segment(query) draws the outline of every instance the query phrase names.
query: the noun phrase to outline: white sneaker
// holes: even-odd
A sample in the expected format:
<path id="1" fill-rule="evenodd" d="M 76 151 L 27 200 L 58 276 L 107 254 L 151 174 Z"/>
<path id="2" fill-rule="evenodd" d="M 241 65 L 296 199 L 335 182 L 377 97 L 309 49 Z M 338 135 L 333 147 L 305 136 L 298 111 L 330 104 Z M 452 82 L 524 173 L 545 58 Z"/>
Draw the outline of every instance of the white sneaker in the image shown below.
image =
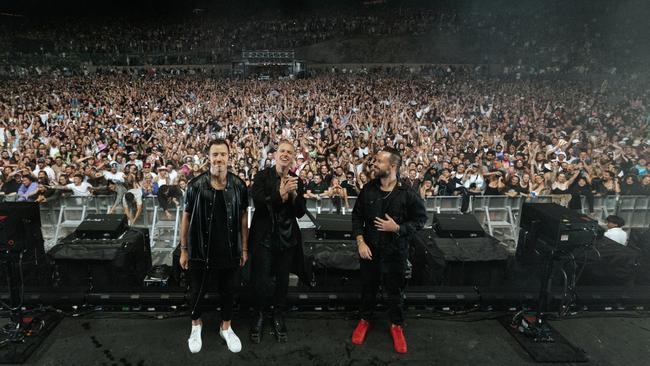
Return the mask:
<path id="1" fill-rule="evenodd" d="M 191 334 L 188 340 L 188 345 L 191 353 L 199 353 L 202 347 L 202 342 L 201 335 L 202 325 L 192 325 Z"/>
<path id="2" fill-rule="evenodd" d="M 231 352 L 236 353 L 240 352 L 242 348 L 242 345 L 240 340 L 234 332 L 230 326 L 227 330 L 220 329 L 219 333 L 221 337 L 225 340 L 228 348 Z"/>

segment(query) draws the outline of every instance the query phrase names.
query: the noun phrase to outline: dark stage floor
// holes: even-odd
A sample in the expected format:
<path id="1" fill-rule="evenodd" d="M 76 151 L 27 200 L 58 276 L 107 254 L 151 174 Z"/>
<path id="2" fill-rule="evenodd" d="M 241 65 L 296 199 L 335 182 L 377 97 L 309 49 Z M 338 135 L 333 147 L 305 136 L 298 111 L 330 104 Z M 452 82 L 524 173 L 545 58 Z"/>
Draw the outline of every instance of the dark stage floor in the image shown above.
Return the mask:
<path id="1" fill-rule="evenodd" d="M 182 317 L 163 319 L 144 319 L 152 314 L 121 313 L 97 314 L 83 318 L 65 318 L 29 361 L 29 365 L 219 365 L 499 365 L 525 365 L 534 364 L 526 353 L 494 318 L 497 313 L 476 313 L 453 317 L 428 313 L 430 318 L 417 318 L 420 313 L 410 310 L 406 333 L 409 343 L 409 353 L 403 356 L 394 353 L 385 321 L 376 321 L 364 346 L 353 346 L 349 340 L 355 321 L 347 314 L 324 312 L 306 312 L 292 313 L 288 319 L 290 343 L 280 344 L 267 334 L 260 345 L 251 345 L 247 338 L 247 319 L 234 319 L 233 327 L 243 340 L 243 351 L 235 355 L 228 352 L 217 333 L 217 319 L 207 316 L 203 334 L 203 350 L 194 356 L 188 352 L 189 319 Z M 587 365 L 650 365 L 650 314 L 612 313 L 585 313 L 574 318 L 554 321 L 553 325 L 570 341 L 585 351 L 591 361 Z"/>

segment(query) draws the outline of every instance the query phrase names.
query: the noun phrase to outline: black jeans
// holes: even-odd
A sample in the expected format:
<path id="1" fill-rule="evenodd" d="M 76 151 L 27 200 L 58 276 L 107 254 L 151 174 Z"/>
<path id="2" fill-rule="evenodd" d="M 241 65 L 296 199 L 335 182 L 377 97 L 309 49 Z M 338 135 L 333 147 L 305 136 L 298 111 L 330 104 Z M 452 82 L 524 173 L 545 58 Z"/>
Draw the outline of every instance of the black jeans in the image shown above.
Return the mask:
<path id="1" fill-rule="evenodd" d="M 224 269 L 210 268 L 206 272 L 204 263 L 191 260 L 188 272 L 190 280 L 190 286 L 191 294 L 189 306 L 190 306 L 192 320 L 198 320 L 202 314 L 201 307 L 204 296 L 209 288 L 213 288 L 216 284 L 218 293 L 220 298 L 221 318 L 222 321 L 232 321 L 234 297 L 237 267 Z"/>
<path id="2" fill-rule="evenodd" d="M 295 247 L 283 250 L 278 250 L 272 249 L 263 245 L 257 245 L 252 256 L 252 269 L 254 276 L 254 286 L 256 306 L 256 311 L 263 311 L 267 309 L 269 305 L 273 305 L 275 311 L 283 311 L 286 306 L 286 301 L 288 289 L 290 269 L 294 253 Z M 275 279 L 275 288 L 273 291 L 273 279 Z"/>
<path id="3" fill-rule="evenodd" d="M 360 259 L 360 265 L 362 284 L 362 300 L 360 312 L 360 317 L 366 320 L 370 320 L 377 303 L 377 293 L 381 284 L 387 296 L 388 315 L 392 324 L 400 325 L 404 323 L 403 310 L 403 293 L 405 286 L 405 272 L 392 272 L 382 273 L 380 262 L 380 258 L 373 256 L 372 260 Z"/>
<path id="4" fill-rule="evenodd" d="M 335 196 L 331 197 L 332 206 L 334 206 L 336 214 L 341 214 L 342 210 L 342 198 L 339 196 Z"/>

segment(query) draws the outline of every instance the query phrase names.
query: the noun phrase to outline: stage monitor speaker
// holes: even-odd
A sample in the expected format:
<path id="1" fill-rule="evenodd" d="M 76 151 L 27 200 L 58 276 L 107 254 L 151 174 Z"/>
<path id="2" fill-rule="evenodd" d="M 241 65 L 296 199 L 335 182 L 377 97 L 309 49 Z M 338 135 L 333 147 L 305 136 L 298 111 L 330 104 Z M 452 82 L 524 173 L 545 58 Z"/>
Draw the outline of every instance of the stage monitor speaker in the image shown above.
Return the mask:
<path id="1" fill-rule="evenodd" d="M 412 264 L 412 278 L 408 285 L 425 286 L 439 286 L 443 284 L 444 275 L 446 264 L 444 255 L 434 242 L 434 238 L 437 237 L 433 229 L 425 229 L 417 232 L 411 236 L 411 242 L 409 255 L 409 259 Z"/>
<path id="2" fill-rule="evenodd" d="M 352 223 L 350 215 L 328 214 L 320 214 L 316 216 L 316 237 L 324 239 L 343 239 L 352 240 Z"/>
<path id="3" fill-rule="evenodd" d="M 630 230 L 627 246 L 638 251 L 639 256 L 638 259 L 638 268 L 635 283 L 639 285 L 650 285 L 650 229 L 646 228 L 635 228 Z"/>
<path id="4" fill-rule="evenodd" d="M 2 202 L 0 205 L 0 250 L 16 253 L 23 253 L 24 260 L 29 260 L 42 258 L 44 253 L 44 245 L 41 227 L 40 210 L 37 202 Z"/>
<path id="5" fill-rule="evenodd" d="M 358 291 L 360 284 L 360 266 L 357 246 L 356 241 L 352 240 L 332 239 L 324 240 L 313 239 L 307 238 L 303 243 L 305 263 L 305 268 L 308 278 L 310 278 L 310 285 L 319 289 L 330 288 L 341 290 L 344 286 L 350 286 L 349 289 L 353 291 Z"/>
<path id="6" fill-rule="evenodd" d="M 507 265 L 508 253 L 504 246 L 499 243 L 494 237 L 487 236 L 475 238 L 445 238 L 433 237 L 434 243 L 443 255 L 446 264 L 444 280 L 444 285 L 451 286 L 488 286 L 493 287 L 501 285 L 504 279 Z"/>
<path id="7" fill-rule="evenodd" d="M 44 242 L 41 227 L 40 209 L 38 203 L 32 202 L 1 202 L 0 207 L 0 251 L 8 255 L 21 255 L 20 267 L 23 284 L 27 286 L 50 286 L 51 272 L 51 264 L 45 255 Z M 6 270 L 4 265 L 0 265 L 0 287 L 6 286 Z"/>
<path id="8" fill-rule="evenodd" d="M 127 217 L 123 214 L 89 214 L 76 229 L 75 233 L 79 239 L 117 239 L 127 230 Z"/>
<path id="9" fill-rule="evenodd" d="M 432 225 L 439 237 L 444 238 L 470 238 L 483 237 L 485 236 L 485 232 L 475 216 L 471 214 L 438 213 L 434 215 Z"/>
<path id="10" fill-rule="evenodd" d="M 637 272 L 639 261 L 639 252 L 634 249 L 616 242 L 606 237 L 595 240 L 593 247 L 589 248 L 582 248 L 574 253 L 578 266 L 586 259 L 583 272 L 578 279 L 578 285 L 599 286 L 607 285 L 630 286 L 634 283 Z"/>
<path id="11" fill-rule="evenodd" d="M 107 239 L 97 240 L 81 239 L 70 236 L 59 242 L 49 253 L 55 264 L 55 285 L 61 287 L 87 287 L 91 289 L 118 289 L 138 287 L 143 287 L 143 281 L 151 266 L 151 253 L 147 229 L 131 229 L 118 239 Z"/>

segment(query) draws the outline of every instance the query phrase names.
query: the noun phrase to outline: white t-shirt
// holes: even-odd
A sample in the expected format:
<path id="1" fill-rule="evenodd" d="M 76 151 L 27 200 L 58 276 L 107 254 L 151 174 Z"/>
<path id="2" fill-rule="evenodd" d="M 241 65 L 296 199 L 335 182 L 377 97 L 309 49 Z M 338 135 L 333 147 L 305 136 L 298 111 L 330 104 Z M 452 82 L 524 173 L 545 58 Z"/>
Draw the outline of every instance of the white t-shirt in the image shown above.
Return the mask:
<path id="1" fill-rule="evenodd" d="M 67 188 L 72 190 L 74 196 L 89 196 L 92 194 L 89 190 L 90 187 L 92 187 L 90 183 L 85 182 L 83 182 L 78 186 L 73 183 L 67 184 L 66 187 Z"/>
<path id="2" fill-rule="evenodd" d="M 114 174 L 110 171 L 103 171 L 103 175 L 107 180 L 115 182 L 124 183 L 125 179 L 124 173 L 122 172 L 117 172 Z"/>
<path id="3" fill-rule="evenodd" d="M 171 170 L 168 175 L 170 179 L 171 184 L 172 184 L 176 183 L 178 176 L 178 174 L 176 170 Z"/>
<path id="4" fill-rule="evenodd" d="M 47 166 L 45 166 L 42 170 L 45 171 L 51 183 L 56 181 L 56 175 L 54 171 L 51 167 Z M 37 165 L 33 172 L 32 172 L 34 176 L 38 176 L 39 171 L 40 173 L 41 168 Z"/>
<path id="5" fill-rule="evenodd" d="M 158 183 L 158 187 L 162 187 L 164 185 L 171 185 L 172 183 L 172 179 L 171 179 L 168 174 L 167 178 L 163 178 L 159 176 L 154 180 Z"/>
<path id="6" fill-rule="evenodd" d="M 358 150 L 358 156 L 361 158 L 369 154 L 369 147 L 363 148 L 359 147 Z"/>
<path id="7" fill-rule="evenodd" d="M 471 184 L 475 183 L 477 188 L 481 190 L 483 190 L 484 186 L 484 181 L 483 177 L 479 174 L 472 174 L 474 175 L 469 175 L 469 177 L 464 183 L 464 187 L 468 189 L 469 189 Z"/>
<path id="8" fill-rule="evenodd" d="M 131 193 L 133 194 L 135 199 L 136 205 L 142 205 L 142 195 L 143 197 L 142 189 L 136 188 L 132 189 L 130 189 L 125 193 Z M 129 205 L 128 204 L 125 196 L 123 199 L 123 205 L 125 206 Z"/>
<path id="9" fill-rule="evenodd" d="M 622 245 L 626 245 L 627 243 L 627 237 L 628 239 L 627 233 L 622 229 L 617 227 L 607 230 L 604 236 Z"/>

